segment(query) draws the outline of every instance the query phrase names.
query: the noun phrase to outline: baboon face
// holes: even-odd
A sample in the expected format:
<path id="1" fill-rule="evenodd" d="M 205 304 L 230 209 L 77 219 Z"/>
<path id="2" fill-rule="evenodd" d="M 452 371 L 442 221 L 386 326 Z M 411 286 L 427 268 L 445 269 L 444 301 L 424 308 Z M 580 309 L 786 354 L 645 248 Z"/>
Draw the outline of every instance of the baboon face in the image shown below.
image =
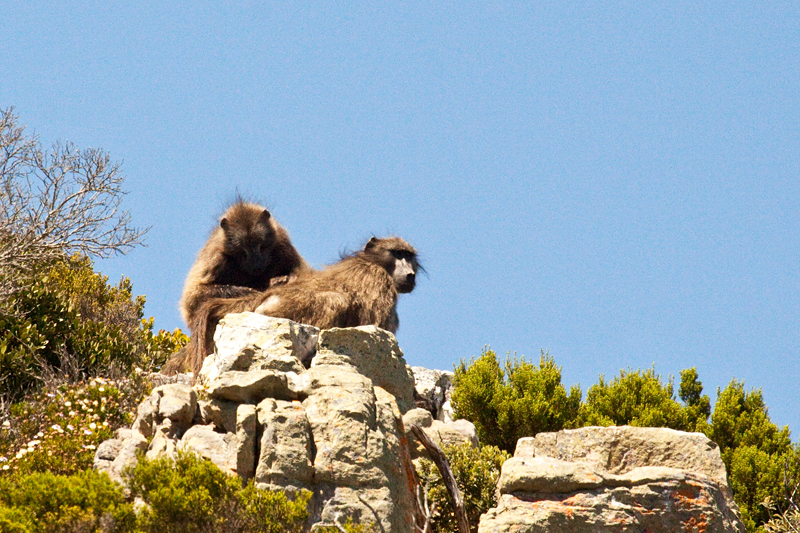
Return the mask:
<path id="1" fill-rule="evenodd" d="M 387 271 L 392 276 L 397 293 L 410 293 L 415 287 L 416 274 L 419 269 L 415 248 L 402 239 L 395 237 L 384 239 L 378 239 L 373 237 L 365 248 L 365 252 L 373 256 Z"/>
<path id="2" fill-rule="evenodd" d="M 393 271 L 390 271 L 393 278 L 396 290 L 400 293 L 410 293 L 415 287 L 415 279 L 418 266 L 415 253 L 405 250 L 391 250 L 391 256 L 395 259 Z"/>
<path id="3" fill-rule="evenodd" d="M 275 245 L 275 231 L 270 221 L 270 212 L 264 209 L 260 214 L 247 220 L 230 220 L 223 218 L 220 222 L 220 226 L 225 233 L 225 254 L 244 272 L 248 274 L 256 274 L 264 270 L 265 266 L 271 264 L 273 257 L 273 249 Z"/>

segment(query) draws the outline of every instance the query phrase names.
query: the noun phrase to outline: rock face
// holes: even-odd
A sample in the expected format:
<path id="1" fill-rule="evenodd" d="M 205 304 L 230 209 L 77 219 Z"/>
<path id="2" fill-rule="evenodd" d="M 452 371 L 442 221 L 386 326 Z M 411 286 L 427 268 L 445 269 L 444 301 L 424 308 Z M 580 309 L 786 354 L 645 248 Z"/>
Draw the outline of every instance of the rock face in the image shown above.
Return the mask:
<path id="1" fill-rule="evenodd" d="M 380 531 L 410 533 L 414 531 L 414 474 L 401 415 L 414 406 L 414 378 L 392 334 L 372 326 L 321 331 L 286 320 L 249 313 L 225 316 L 215 333 L 216 352 L 207 357 L 194 388 L 181 379 L 158 386 L 139 407 L 134 425 L 98 447 L 94 466 L 119 480 L 122 468 L 136 461 L 136 451 L 145 450 L 148 458 L 188 449 L 208 459 L 227 472 L 255 482 L 258 487 L 291 491 L 306 489 L 313 493 L 310 523 L 352 517 L 356 523 L 375 523 Z"/>
<path id="2" fill-rule="evenodd" d="M 625 427 L 594 427 L 540 434 L 533 438 L 520 439 L 513 457 L 504 463 L 498 485 L 499 504 L 481 517 L 478 533 L 599 532 L 745 532 L 727 483 L 725 468 L 716 445 L 700 433 L 686 433 L 664 428 Z"/>
<path id="3" fill-rule="evenodd" d="M 416 391 L 420 397 L 426 400 L 432 408 L 432 415 L 435 420 L 446 423 L 453 421 L 453 413 L 450 404 L 451 393 L 453 388 L 453 372 L 447 371 L 429 369 L 415 365 L 412 369 L 414 375 Z"/>

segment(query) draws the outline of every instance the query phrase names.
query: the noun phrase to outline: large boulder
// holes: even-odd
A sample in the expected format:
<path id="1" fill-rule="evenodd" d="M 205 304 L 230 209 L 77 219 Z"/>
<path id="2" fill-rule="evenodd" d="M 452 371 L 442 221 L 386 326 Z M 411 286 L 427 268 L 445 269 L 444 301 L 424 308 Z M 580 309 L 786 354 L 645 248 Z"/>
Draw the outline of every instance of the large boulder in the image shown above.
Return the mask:
<path id="1" fill-rule="evenodd" d="M 549 433 L 519 440 L 514 456 L 504 463 L 498 483 L 499 504 L 481 517 L 478 533 L 498 533 L 512 531 L 523 533 L 568 532 L 572 533 L 627 532 L 671 533 L 679 531 L 726 532 L 745 532 L 727 482 L 725 468 L 716 445 L 700 433 L 687 433 L 664 428 L 625 427 L 592 427 Z"/>
<path id="2" fill-rule="evenodd" d="M 352 520 L 363 523 L 373 523 L 383 532 L 410 533 L 414 532 L 414 473 L 401 415 L 414 407 L 414 378 L 392 333 L 373 327 L 320 330 L 289 321 L 250 313 L 226 316 L 215 331 L 215 352 L 205 360 L 194 389 L 185 380 L 163 381 L 139 407 L 133 427 L 98 447 L 94 465 L 119 480 L 122 468 L 136 461 L 136 452 L 143 449 L 150 458 L 186 450 L 203 456 L 231 475 L 254 480 L 257 487 L 292 492 L 304 489 L 313 492 L 310 523 Z"/>

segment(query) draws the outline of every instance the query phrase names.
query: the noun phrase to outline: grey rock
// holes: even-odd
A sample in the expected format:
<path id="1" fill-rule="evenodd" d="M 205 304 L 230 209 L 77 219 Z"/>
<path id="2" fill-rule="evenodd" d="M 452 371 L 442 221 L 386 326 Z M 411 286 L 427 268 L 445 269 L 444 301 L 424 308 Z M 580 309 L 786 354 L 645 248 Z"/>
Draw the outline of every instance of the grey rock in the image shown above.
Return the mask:
<path id="1" fill-rule="evenodd" d="M 499 505 L 481 516 L 479 533 L 564 531 L 578 533 L 647 531 L 653 533 L 666 533 L 676 531 L 745 532 L 727 483 L 718 448 L 702 434 L 681 432 L 663 428 L 593 427 L 542 434 L 519 440 L 514 456 L 504 463 L 498 483 Z"/>
<path id="2" fill-rule="evenodd" d="M 246 482 L 253 478 L 255 474 L 257 455 L 256 449 L 257 421 L 257 410 L 255 405 L 245 404 L 240 404 L 237 410 L 236 431 L 236 438 L 234 442 L 236 458 L 236 473 Z"/>
<path id="3" fill-rule="evenodd" d="M 137 407 L 137 416 L 132 425 L 132 430 L 139 433 L 146 439 L 153 437 L 155 428 L 159 423 L 157 415 L 161 395 L 156 389 Z"/>
<path id="4" fill-rule="evenodd" d="M 467 442 L 475 449 L 478 445 L 477 433 L 474 424 L 466 420 L 461 419 L 454 422 L 444 423 L 438 420 L 433 420 L 430 412 L 425 409 L 418 408 L 409 411 L 403 417 L 403 422 L 406 434 L 406 438 L 411 448 L 411 456 L 415 459 L 421 457 L 429 458 L 428 453 L 410 429 L 411 423 L 419 426 L 427 435 L 433 441 L 442 448 Z"/>
<path id="5" fill-rule="evenodd" d="M 314 475 L 313 438 L 306 414 L 301 403 L 270 399 L 265 399 L 258 406 L 258 423 L 261 428 L 260 454 L 255 479 L 256 483 L 272 486 L 283 486 L 290 487 L 294 490 L 311 487 Z"/>
<path id="6" fill-rule="evenodd" d="M 97 448 L 93 461 L 93 468 L 98 471 L 103 472 L 109 472 L 113 462 L 119 454 L 123 445 L 123 440 L 119 439 L 109 439 L 100 444 Z"/>
<path id="7" fill-rule="evenodd" d="M 432 419 L 427 411 L 413 410 L 414 378 L 392 334 L 374 327 L 331 330 L 323 332 L 287 321 L 248 313 L 226 316 L 215 333 L 216 353 L 207 358 L 194 388 L 182 381 L 162 383 L 140 404 L 133 428 L 117 432 L 118 439 L 103 444 L 95 460 L 96 467 L 118 476 L 123 466 L 136 460 L 136 450 L 147 450 L 147 457 L 173 456 L 179 449 L 196 453 L 244 481 L 253 478 L 257 487 L 294 493 L 304 488 L 312 492 L 310 524 L 338 516 L 374 523 L 384 533 L 413 532 L 414 499 L 412 482 L 414 474 L 401 412 L 409 412 L 408 417 L 430 427 L 445 425 Z M 448 432 L 440 428 L 436 433 L 443 443 Z"/>
<path id="8" fill-rule="evenodd" d="M 451 422 L 453 419 L 451 410 L 449 404 L 453 386 L 453 372 L 440 370 L 429 369 L 419 366 L 411 367 L 415 382 L 415 387 L 418 395 L 429 403 L 434 411 L 434 418 L 442 422 Z"/>
<path id="9" fill-rule="evenodd" d="M 178 383 L 159 386 L 153 392 L 161 395 L 158 405 L 158 419 L 159 423 L 166 418 L 172 420 L 176 425 L 179 431 L 185 431 L 190 426 L 197 407 L 197 395 L 190 385 Z"/>
<path id="10" fill-rule="evenodd" d="M 312 432 L 316 448 L 314 481 L 319 486 L 337 487 L 333 494 L 321 491 L 316 501 L 320 517 L 327 516 L 332 506 L 338 509 L 343 506 L 358 510 L 378 491 L 387 491 L 391 498 L 383 505 L 375 507 L 374 517 L 385 531 L 413 531 L 413 522 L 407 521 L 413 513 L 412 465 L 403 433 L 403 422 L 394 396 L 380 387 L 373 386 L 372 381 L 348 365 L 313 365 L 307 374 L 310 378 L 309 396 L 303 403 Z M 342 500 L 342 494 L 350 494 L 350 499 Z"/>
<path id="11" fill-rule="evenodd" d="M 96 465 L 97 470 L 107 472 L 112 480 L 122 483 L 121 475 L 125 468 L 136 463 L 136 452 L 146 450 L 148 443 L 146 439 L 138 432 L 133 432 L 131 436 L 123 441 L 115 458 L 109 464 L 107 461 L 103 464 Z"/>
<path id="12" fill-rule="evenodd" d="M 123 445 L 123 441 L 119 439 L 109 439 L 100 444 L 97 448 L 95 455 L 95 461 L 100 460 L 113 461 L 119 453 Z"/>
<path id="13" fill-rule="evenodd" d="M 414 408 L 414 377 L 410 367 L 406 364 L 401 351 L 393 334 L 374 326 L 362 326 L 354 328 L 336 328 L 320 331 L 317 354 L 312 363 L 312 367 L 316 365 L 350 365 L 361 374 L 371 379 L 374 384 L 383 388 L 395 397 L 402 413 Z"/>
<path id="14" fill-rule="evenodd" d="M 191 427 L 183 436 L 178 445 L 179 450 L 194 452 L 212 462 L 222 470 L 232 475 L 236 475 L 237 461 L 236 453 L 231 453 L 231 447 L 235 448 L 238 443 L 234 442 L 237 437 L 232 433 L 218 433 L 210 426 L 196 426 Z"/>
<path id="15" fill-rule="evenodd" d="M 224 372 L 235 371 L 270 370 L 299 373 L 304 370 L 303 362 L 309 362 L 315 353 L 319 330 L 313 327 L 296 323 L 286 319 L 275 318 L 253 313 L 229 314 L 221 320 L 214 334 L 215 350 L 214 354 L 206 358 L 200 376 L 202 381 L 211 381 Z"/>
<path id="16" fill-rule="evenodd" d="M 287 378 L 287 374 L 272 370 L 255 370 L 253 371 L 231 371 L 223 372 L 217 377 L 208 382 L 207 389 L 209 396 L 215 399 L 243 403 L 251 403 L 256 404 L 265 398 L 276 398 L 288 400 L 298 399 L 300 393 L 290 387 L 291 381 Z"/>
<path id="17" fill-rule="evenodd" d="M 199 410 L 201 414 L 201 420 L 203 425 L 214 424 L 216 429 L 222 432 L 235 433 L 237 430 L 237 409 L 240 404 L 235 402 L 211 399 L 207 401 L 203 400 L 198 401 Z"/>
<path id="18" fill-rule="evenodd" d="M 191 386 L 193 379 L 193 375 L 191 372 L 169 375 L 158 373 L 148 373 L 147 379 L 152 383 L 154 388 L 164 385 L 178 383 Z"/>
<path id="19" fill-rule="evenodd" d="M 146 456 L 149 459 L 153 459 L 159 456 L 164 455 L 170 457 L 174 457 L 177 442 L 177 438 L 180 431 L 179 425 L 169 418 L 165 418 L 162 422 L 156 429 L 153 437 L 147 449 Z"/>
<path id="20" fill-rule="evenodd" d="M 418 426 L 421 428 L 430 428 L 433 422 L 432 414 L 427 409 L 421 408 L 416 408 L 408 411 L 402 416 L 403 423 L 408 433 L 408 427 L 413 424 Z"/>
<path id="21" fill-rule="evenodd" d="M 660 466 L 678 468 L 703 474 L 727 485 L 726 471 L 717 445 L 701 433 L 688 433 L 666 428 L 644 428 L 622 426 L 618 427 L 589 427 L 552 433 L 540 433 L 536 437 L 519 439 L 514 457 L 545 456 L 564 460 L 585 462 L 602 468 L 611 473 L 623 473 L 639 466 Z"/>
<path id="22" fill-rule="evenodd" d="M 118 428 L 115 432 L 115 439 L 123 441 L 132 436 L 133 430 L 129 428 Z"/>

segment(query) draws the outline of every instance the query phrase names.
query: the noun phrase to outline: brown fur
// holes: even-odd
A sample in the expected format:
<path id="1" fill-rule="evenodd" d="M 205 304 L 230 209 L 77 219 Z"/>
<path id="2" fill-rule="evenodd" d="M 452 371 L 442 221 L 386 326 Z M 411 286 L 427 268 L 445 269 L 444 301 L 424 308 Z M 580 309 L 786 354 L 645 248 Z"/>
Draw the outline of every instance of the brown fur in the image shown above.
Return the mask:
<path id="1" fill-rule="evenodd" d="M 198 326 L 194 345 L 190 345 L 185 356 L 196 375 L 211 348 L 215 324 L 228 313 L 250 311 L 256 311 L 269 316 L 284 318 L 325 329 L 335 327 L 351 327 L 371 324 L 393 332 L 397 331 L 399 324 L 396 308 L 398 293 L 412 292 L 419 267 L 414 248 L 401 238 L 393 237 L 382 239 L 372 238 L 364 249 L 320 271 L 302 271 L 293 283 L 270 288 L 262 293 L 245 295 L 235 298 L 209 300 L 201 305 L 206 320 Z"/>
<path id="2" fill-rule="evenodd" d="M 202 304 L 217 299 L 237 298 L 247 295 L 257 295 L 268 287 L 283 284 L 294 279 L 298 274 L 310 268 L 293 246 L 285 229 L 281 227 L 264 207 L 239 200 L 227 209 L 210 237 L 200 252 L 187 277 L 180 302 L 181 313 L 194 336 L 199 329 L 205 334 L 207 318 Z M 175 365 L 180 361 L 173 358 L 164 366 L 163 373 L 173 373 L 183 369 Z"/>

